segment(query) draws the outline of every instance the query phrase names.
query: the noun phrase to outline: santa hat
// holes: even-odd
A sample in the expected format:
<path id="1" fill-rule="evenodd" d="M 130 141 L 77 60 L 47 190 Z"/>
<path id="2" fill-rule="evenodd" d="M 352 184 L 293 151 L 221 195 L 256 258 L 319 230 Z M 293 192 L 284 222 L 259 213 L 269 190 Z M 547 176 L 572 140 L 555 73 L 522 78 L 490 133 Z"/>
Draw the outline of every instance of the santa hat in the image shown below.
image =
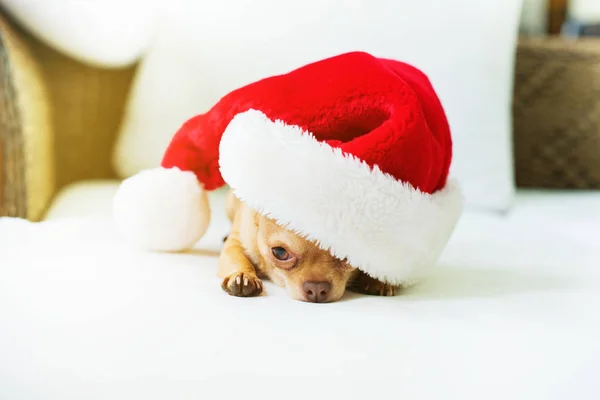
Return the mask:
<path id="1" fill-rule="evenodd" d="M 448 177 L 452 156 L 451 134 L 444 110 L 428 78 L 416 68 L 403 62 L 379 58 L 363 52 L 352 52 L 315 62 L 283 75 L 266 78 L 229 93 L 206 113 L 190 118 L 176 133 L 166 151 L 160 168 L 145 171 L 123 182 L 115 201 L 115 211 L 118 223 L 126 237 L 147 249 L 169 251 L 181 250 L 191 246 L 201 237 L 208 224 L 208 204 L 205 193 L 228 184 L 238 198 L 254 209 L 307 238 L 375 278 L 394 284 L 409 284 L 422 277 L 436 262 L 447 243 L 461 213 L 462 199 L 458 185 Z"/>

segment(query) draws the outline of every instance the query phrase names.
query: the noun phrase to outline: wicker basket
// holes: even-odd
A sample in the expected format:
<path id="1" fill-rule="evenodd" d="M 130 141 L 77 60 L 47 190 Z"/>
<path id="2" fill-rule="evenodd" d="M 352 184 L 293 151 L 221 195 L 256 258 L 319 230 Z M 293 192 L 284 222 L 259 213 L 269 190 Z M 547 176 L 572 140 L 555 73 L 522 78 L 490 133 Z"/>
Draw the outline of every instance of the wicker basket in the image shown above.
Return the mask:
<path id="1" fill-rule="evenodd" d="M 521 40 L 518 47 L 515 79 L 514 118 L 514 145 L 517 183 L 519 187 L 589 189 L 600 189 L 600 39 L 588 39 L 569 40 L 555 37 L 550 38 Z"/>

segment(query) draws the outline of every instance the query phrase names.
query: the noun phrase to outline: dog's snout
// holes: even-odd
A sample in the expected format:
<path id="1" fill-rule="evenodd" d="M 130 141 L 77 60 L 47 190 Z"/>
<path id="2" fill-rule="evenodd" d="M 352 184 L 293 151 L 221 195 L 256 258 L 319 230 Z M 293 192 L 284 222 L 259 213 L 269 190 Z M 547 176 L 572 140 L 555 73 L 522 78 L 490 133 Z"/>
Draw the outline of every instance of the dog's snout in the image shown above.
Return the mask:
<path id="1" fill-rule="evenodd" d="M 309 281 L 305 281 L 302 287 L 306 300 L 310 302 L 324 302 L 328 300 L 331 287 L 331 283 L 326 281 L 319 282 Z"/>

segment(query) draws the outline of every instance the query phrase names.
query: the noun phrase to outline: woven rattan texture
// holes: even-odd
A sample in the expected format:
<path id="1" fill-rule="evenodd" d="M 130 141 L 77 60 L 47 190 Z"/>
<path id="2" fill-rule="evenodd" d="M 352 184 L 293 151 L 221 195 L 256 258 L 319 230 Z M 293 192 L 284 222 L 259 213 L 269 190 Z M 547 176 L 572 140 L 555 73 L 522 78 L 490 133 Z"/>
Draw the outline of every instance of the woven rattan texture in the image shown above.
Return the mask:
<path id="1" fill-rule="evenodd" d="M 112 155 L 134 71 L 134 67 L 122 69 L 105 69 L 83 64 L 54 50 L 30 36 L 26 36 L 26 40 L 32 49 L 45 76 L 53 109 L 54 143 L 56 176 L 58 189 L 79 180 L 112 178 L 116 176 L 112 164 Z"/>
<path id="2" fill-rule="evenodd" d="M 0 20 L 0 216 L 27 217 L 25 166 L 24 141 L 22 133 L 22 126 L 17 103 L 15 90 L 12 77 L 10 61 L 6 44 L 5 22 Z"/>
<path id="3" fill-rule="evenodd" d="M 572 41 L 558 38 L 522 40 L 518 46 L 515 78 L 514 117 L 514 145 L 517 183 L 519 187 L 590 189 L 600 189 L 600 39 L 591 39 Z"/>

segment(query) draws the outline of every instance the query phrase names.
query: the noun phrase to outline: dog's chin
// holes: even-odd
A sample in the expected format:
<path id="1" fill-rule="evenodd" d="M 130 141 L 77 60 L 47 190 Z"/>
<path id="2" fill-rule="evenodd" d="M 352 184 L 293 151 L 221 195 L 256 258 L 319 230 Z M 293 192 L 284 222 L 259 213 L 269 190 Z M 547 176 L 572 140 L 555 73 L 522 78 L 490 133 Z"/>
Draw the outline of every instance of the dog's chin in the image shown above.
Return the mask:
<path id="1" fill-rule="evenodd" d="M 302 290 L 298 285 L 292 284 L 285 281 L 285 287 L 288 294 L 291 298 L 298 301 L 307 302 L 312 302 L 307 299 Z M 334 290 L 327 300 L 317 303 L 318 304 L 330 303 L 339 301 L 343 297 L 345 290 L 337 291 L 339 290 Z"/>
<path id="2" fill-rule="evenodd" d="M 300 291 L 295 288 L 291 287 L 286 284 L 285 287 L 287 291 L 289 296 L 293 299 L 298 301 L 307 302 L 306 298 L 304 296 Z"/>

